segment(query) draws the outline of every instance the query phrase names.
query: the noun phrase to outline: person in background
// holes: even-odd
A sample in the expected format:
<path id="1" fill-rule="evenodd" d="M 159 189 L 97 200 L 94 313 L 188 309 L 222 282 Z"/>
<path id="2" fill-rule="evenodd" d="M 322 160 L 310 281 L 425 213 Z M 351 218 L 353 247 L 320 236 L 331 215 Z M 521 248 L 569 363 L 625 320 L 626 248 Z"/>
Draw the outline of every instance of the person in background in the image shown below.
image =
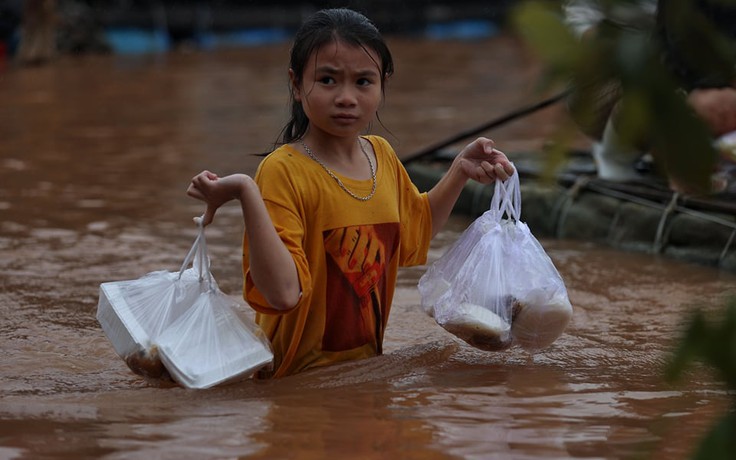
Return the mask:
<path id="1" fill-rule="evenodd" d="M 611 3 L 607 10 L 599 0 L 568 0 L 563 7 L 566 24 L 583 40 L 593 35 L 603 20 L 614 26 L 650 34 L 662 46 L 663 60 L 672 73 L 689 105 L 706 125 L 715 140 L 736 130 L 736 8 L 710 0 L 693 0 L 695 11 L 713 25 L 712 29 L 730 41 L 733 60 L 720 68 L 702 64 L 712 62 L 717 58 L 707 55 L 710 50 L 697 28 L 682 30 L 677 27 L 681 24 L 676 12 L 665 1 L 645 0 Z M 578 119 L 584 133 L 594 141 L 592 152 L 600 178 L 617 182 L 644 181 L 650 179 L 645 168 L 639 168 L 644 162 L 651 161 L 645 142 L 637 147 L 622 143 L 616 129 L 621 90 L 616 81 L 605 84 L 596 100 L 592 118 Z M 736 157 L 728 146 L 720 142 L 722 157 L 713 178 L 712 192 L 736 192 Z M 670 177 L 669 184 L 673 190 L 688 193 L 687 186 Z M 570 102 L 571 112 L 576 110 L 574 95 Z"/>
<path id="2" fill-rule="evenodd" d="M 334 363 L 380 355 L 399 266 L 422 264 L 426 261 L 430 239 L 443 227 L 468 178 L 484 183 L 508 179 L 515 168 L 488 138 L 479 138 L 466 146 L 455 158 L 444 177 L 427 193 L 418 192 L 389 143 L 381 137 L 364 134 L 377 115 L 393 65 L 392 55 L 376 27 L 365 16 L 349 9 L 328 9 L 317 12 L 304 23 L 294 38 L 289 69 L 292 106 L 291 118 L 282 132 L 282 145 L 262 160 L 254 179 L 241 173 L 223 177 L 206 170 L 192 178 L 187 194 L 208 204 L 202 222 L 209 225 L 219 207 L 232 199 L 240 200 L 245 227 L 243 246 L 244 298 L 256 311 L 256 321 L 270 339 L 274 353 L 274 370 L 260 372 L 259 378 L 277 378 Z"/>
<path id="3" fill-rule="evenodd" d="M 22 10 L 21 0 L 0 0 L 0 64 L 14 54 L 17 39 L 16 35 L 21 23 L 21 8 Z"/>

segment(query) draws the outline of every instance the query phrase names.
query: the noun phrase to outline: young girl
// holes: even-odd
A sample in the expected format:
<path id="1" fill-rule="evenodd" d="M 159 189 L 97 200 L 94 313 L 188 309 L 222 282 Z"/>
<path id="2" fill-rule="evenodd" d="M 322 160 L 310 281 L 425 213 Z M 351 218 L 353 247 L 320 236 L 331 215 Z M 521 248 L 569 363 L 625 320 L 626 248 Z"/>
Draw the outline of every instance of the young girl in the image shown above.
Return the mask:
<path id="1" fill-rule="evenodd" d="M 386 139 L 363 134 L 375 117 L 393 68 L 392 56 L 375 26 L 364 16 L 349 9 L 330 9 L 318 12 L 297 31 L 291 53 L 289 73 L 293 115 L 283 131 L 283 145 L 263 159 L 254 178 L 239 173 L 222 178 L 206 170 L 194 177 L 186 193 L 208 204 L 202 223 L 210 224 L 218 207 L 235 198 L 241 202 L 245 226 L 243 248 L 244 298 L 256 311 L 256 321 L 271 340 L 275 357 L 273 372 L 259 377 L 281 377 L 319 366 L 381 354 L 383 337 L 390 311 L 398 267 L 425 263 L 430 240 L 446 221 L 468 177 L 483 183 L 508 179 L 514 167 L 489 139 L 479 138 L 463 149 L 444 176 L 429 193 L 419 193 Z"/>

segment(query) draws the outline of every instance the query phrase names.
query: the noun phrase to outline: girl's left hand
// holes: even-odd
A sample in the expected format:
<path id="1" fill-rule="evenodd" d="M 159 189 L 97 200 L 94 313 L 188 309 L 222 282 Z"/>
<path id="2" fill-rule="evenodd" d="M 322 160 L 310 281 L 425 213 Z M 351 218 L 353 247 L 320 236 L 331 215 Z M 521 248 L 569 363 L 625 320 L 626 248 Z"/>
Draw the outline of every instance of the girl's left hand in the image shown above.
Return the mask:
<path id="1" fill-rule="evenodd" d="M 475 180 L 483 184 L 488 184 L 498 179 L 505 182 L 514 172 L 513 166 L 504 153 L 494 148 L 494 143 L 491 139 L 480 137 L 466 146 L 459 154 L 456 159 L 461 170 L 467 177 Z"/>
<path id="2" fill-rule="evenodd" d="M 206 170 L 197 175 L 192 179 L 187 191 L 187 195 L 206 203 L 207 207 L 203 217 L 202 223 L 205 227 L 213 221 L 215 213 L 219 207 L 231 200 L 239 198 L 239 193 L 242 189 L 246 176 L 239 174 L 235 174 L 227 176 L 221 178 L 216 174 Z"/>

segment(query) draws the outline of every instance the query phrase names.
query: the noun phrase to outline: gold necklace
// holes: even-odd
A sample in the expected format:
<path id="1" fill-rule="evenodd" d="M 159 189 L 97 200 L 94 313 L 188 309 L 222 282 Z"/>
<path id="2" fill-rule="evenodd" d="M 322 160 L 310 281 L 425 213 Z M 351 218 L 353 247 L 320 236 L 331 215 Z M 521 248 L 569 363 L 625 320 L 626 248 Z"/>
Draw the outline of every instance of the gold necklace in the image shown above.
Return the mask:
<path id="1" fill-rule="evenodd" d="M 316 162 L 327 172 L 329 176 L 333 178 L 342 189 L 352 197 L 360 201 L 368 201 L 373 197 L 376 191 L 377 185 L 376 171 L 368 153 L 367 153 L 360 139 L 358 141 L 359 145 L 369 164 L 371 172 L 372 184 L 371 192 L 366 196 L 361 196 L 357 195 L 346 187 L 343 183 L 340 178 L 335 175 L 323 162 L 319 160 L 309 147 L 302 141 L 301 144 L 308 156 Z"/>

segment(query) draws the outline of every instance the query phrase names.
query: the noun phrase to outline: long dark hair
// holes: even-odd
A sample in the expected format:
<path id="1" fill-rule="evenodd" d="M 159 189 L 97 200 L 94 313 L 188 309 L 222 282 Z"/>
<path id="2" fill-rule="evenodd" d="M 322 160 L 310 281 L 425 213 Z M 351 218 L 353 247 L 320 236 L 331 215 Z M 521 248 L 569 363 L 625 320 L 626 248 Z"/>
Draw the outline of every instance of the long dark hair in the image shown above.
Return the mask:
<path id="1" fill-rule="evenodd" d="M 358 46 L 375 52 L 379 57 L 381 62 L 377 63 L 381 72 L 381 87 L 384 92 L 386 79 L 393 73 L 394 68 L 392 56 L 389 49 L 376 26 L 365 16 L 355 11 L 345 8 L 320 10 L 304 22 L 295 35 L 290 55 L 290 69 L 294 72 L 295 85 L 301 85 L 306 64 L 313 52 L 328 42 L 339 40 L 349 45 Z M 291 107 L 291 117 L 280 133 L 280 142 L 286 144 L 300 139 L 305 135 L 309 122 L 300 102 L 295 101 L 292 88 L 290 99 Z"/>

